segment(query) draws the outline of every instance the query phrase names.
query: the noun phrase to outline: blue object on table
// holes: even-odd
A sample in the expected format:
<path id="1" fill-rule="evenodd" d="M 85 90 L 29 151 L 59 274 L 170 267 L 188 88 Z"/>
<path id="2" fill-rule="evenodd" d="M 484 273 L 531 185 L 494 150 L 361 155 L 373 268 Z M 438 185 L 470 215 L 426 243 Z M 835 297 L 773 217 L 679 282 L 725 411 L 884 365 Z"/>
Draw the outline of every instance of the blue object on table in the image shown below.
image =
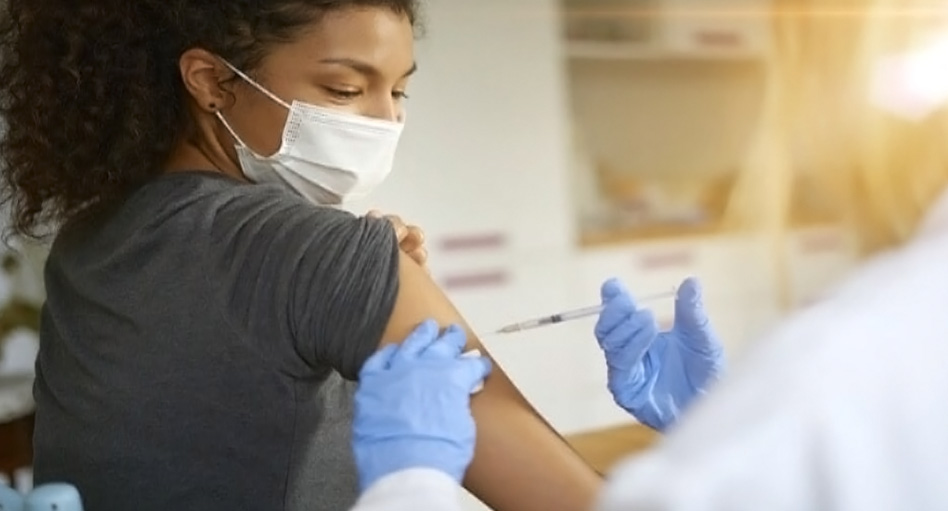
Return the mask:
<path id="1" fill-rule="evenodd" d="M 72 485 L 61 483 L 49 483 L 35 488 L 26 496 L 25 501 L 24 511 L 83 511 L 82 501 L 78 490 Z"/>
<path id="2" fill-rule="evenodd" d="M 0 510 L 5 511 L 84 511 L 78 490 L 72 485 L 61 483 L 51 483 L 37 487 L 25 496 L 8 486 L 0 486 Z"/>
<path id="3" fill-rule="evenodd" d="M 24 497 L 16 490 L 8 486 L 0 484 L 0 510 L 5 511 L 22 511 L 24 508 Z"/>

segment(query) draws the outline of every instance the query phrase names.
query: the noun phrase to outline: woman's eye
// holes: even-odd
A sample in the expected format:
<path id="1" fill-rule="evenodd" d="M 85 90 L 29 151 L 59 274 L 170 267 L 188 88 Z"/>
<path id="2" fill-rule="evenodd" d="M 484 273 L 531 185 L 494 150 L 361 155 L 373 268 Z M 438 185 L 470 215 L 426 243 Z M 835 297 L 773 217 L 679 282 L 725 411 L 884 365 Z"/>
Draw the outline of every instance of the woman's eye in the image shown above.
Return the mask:
<path id="1" fill-rule="evenodd" d="M 345 100 L 352 100 L 361 95 L 361 91 L 357 90 L 350 90 L 333 88 L 329 87 L 325 87 L 326 91 L 338 99 Z"/>
<path id="2" fill-rule="evenodd" d="M 409 99 L 409 97 L 405 91 L 393 91 L 392 93 L 392 97 L 396 100 L 402 100 Z"/>

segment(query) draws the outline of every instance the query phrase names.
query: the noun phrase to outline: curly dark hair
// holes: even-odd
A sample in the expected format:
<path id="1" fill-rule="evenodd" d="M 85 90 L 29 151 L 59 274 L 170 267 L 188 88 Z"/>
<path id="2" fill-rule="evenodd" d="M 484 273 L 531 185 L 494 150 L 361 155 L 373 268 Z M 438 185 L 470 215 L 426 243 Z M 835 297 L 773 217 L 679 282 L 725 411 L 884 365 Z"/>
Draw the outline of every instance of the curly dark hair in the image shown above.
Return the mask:
<path id="1" fill-rule="evenodd" d="M 120 203 L 129 193 L 161 172 L 161 167 L 189 120 L 178 65 L 179 56 L 188 49 L 201 48 L 214 52 L 240 68 L 252 71 L 270 45 L 293 38 L 295 32 L 327 12 L 352 7 L 384 7 L 407 16 L 414 26 L 418 21 L 418 0 L 4 0 L 0 17 L 0 114 L 5 124 L 0 149 L 4 186 L 2 201 L 11 211 L 10 231 L 18 236 L 41 237 L 40 231 L 62 225 L 94 207 Z"/>

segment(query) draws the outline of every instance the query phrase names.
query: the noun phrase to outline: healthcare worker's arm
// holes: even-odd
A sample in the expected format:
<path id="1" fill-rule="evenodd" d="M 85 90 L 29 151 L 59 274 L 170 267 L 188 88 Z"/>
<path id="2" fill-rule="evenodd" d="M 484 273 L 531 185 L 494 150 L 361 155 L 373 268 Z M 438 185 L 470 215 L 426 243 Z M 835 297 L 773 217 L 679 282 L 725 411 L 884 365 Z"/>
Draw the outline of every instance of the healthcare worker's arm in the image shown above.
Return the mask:
<path id="1" fill-rule="evenodd" d="M 465 486 L 495 511 L 572 511 L 589 509 L 602 483 L 601 479 L 539 415 L 519 392 L 501 368 L 496 366 L 485 382 L 484 389 L 472 399 L 471 406 L 477 425 L 478 438 L 474 459 L 465 479 Z M 477 349 L 487 356 L 487 351 L 459 313 L 427 273 L 403 253 L 399 263 L 399 289 L 394 309 L 383 336 L 383 344 L 400 343 L 417 325 L 432 317 L 443 327 L 453 324 L 463 324 L 468 337 L 468 350 Z"/>
<path id="2" fill-rule="evenodd" d="M 446 474 L 438 470 L 423 468 L 415 468 L 396 472 L 381 479 L 370 487 L 360 498 L 355 507 L 349 511 L 462 511 L 459 496 L 460 485 Z"/>
<path id="3" fill-rule="evenodd" d="M 359 384 L 354 396 L 353 447 L 362 495 L 355 509 L 359 511 L 450 511 L 459 507 L 458 495 L 461 482 L 474 454 L 476 430 L 470 407 L 470 396 L 481 388 L 491 369 L 490 362 L 475 352 L 462 353 L 467 339 L 460 327 L 450 327 L 441 332 L 433 321 L 425 321 L 400 345 L 390 345 L 371 356 L 360 371 Z"/>

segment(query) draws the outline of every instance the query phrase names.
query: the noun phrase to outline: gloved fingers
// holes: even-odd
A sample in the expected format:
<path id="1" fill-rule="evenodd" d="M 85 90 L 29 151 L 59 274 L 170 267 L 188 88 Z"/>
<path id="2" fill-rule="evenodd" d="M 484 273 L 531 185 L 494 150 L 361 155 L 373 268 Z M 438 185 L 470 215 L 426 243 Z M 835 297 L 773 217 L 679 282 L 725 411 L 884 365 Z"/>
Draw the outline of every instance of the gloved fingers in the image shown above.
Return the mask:
<path id="1" fill-rule="evenodd" d="M 675 313 L 674 328 L 679 332 L 688 336 L 702 336 L 708 334 L 709 322 L 703 303 L 701 286 L 696 279 L 689 277 L 683 281 L 677 292 L 675 303 Z"/>
<path id="2" fill-rule="evenodd" d="M 607 336 L 600 340 L 600 344 L 607 356 L 607 362 L 613 365 L 617 365 L 628 368 L 641 361 L 651 347 L 658 335 L 658 327 L 651 311 L 644 310 L 636 313 L 629 320 L 615 329 Z"/>
<path id="3" fill-rule="evenodd" d="M 482 388 L 484 381 L 492 370 L 492 364 L 489 358 L 482 356 L 463 357 L 458 362 L 458 368 L 457 375 L 460 379 L 460 383 L 473 394 Z"/>
<path id="4" fill-rule="evenodd" d="M 431 345 L 437 341 L 439 332 L 439 326 L 434 320 L 426 320 L 417 327 L 401 344 L 391 359 L 390 366 L 394 366 L 412 360 L 416 358 Z"/>
<path id="5" fill-rule="evenodd" d="M 465 331 L 460 325 L 451 325 L 445 329 L 436 342 L 429 344 L 419 355 L 425 359 L 440 359 L 447 360 L 459 357 L 462 353 L 467 341 L 467 336 Z"/>
<path id="6" fill-rule="evenodd" d="M 367 359 L 360 371 L 360 376 L 383 371 L 388 368 L 392 358 L 400 346 L 393 344 L 389 344 L 380 349 Z"/>
<path id="7" fill-rule="evenodd" d="M 596 324 L 594 332 L 597 338 L 601 338 L 607 336 L 614 329 L 627 320 L 636 310 L 634 302 L 630 294 L 618 279 L 610 279 L 604 283 L 601 290 L 602 302 L 604 309 L 600 314 Z"/>
<path id="8" fill-rule="evenodd" d="M 625 285 L 617 278 L 610 278 L 603 283 L 601 287 L 601 295 L 602 303 L 604 304 L 610 300 L 623 294 L 628 294 L 628 291 Z"/>

